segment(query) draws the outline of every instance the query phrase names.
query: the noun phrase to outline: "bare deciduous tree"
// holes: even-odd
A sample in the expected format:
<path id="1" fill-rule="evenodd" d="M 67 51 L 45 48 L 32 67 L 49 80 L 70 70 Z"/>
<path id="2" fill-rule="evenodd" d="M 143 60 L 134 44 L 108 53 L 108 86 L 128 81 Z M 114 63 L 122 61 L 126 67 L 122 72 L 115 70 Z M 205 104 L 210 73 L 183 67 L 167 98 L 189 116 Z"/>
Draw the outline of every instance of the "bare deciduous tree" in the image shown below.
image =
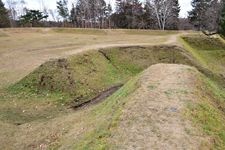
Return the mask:
<path id="1" fill-rule="evenodd" d="M 106 10 L 107 9 L 106 4 L 104 0 L 78 0 L 77 4 L 76 5 L 76 10 L 77 20 L 78 24 L 81 24 L 81 27 L 88 27 L 92 28 L 96 27 L 101 28 L 104 26 L 105 26 Z"/>
<path id="2" fill-rule="evenodd" d="M 16 3 L 18 3 L 18 7 L 17 14 L 19 16 L 25 15 L 25 14 L 27 10 L 26 5 L 26 1 L 24 0 L 20 0 Z"/>
<path id="3" fill-rule="evenodd" d="M 16 7 L 18 3 L 17 1 L 13 0 L 7 0 L 6 2 L 8 6 L 10 19 L 10 25 L 11 27 L 15 27 L 16 25 L 15 21 L 17 18 L 17 14 Z"/>
<path id="4" fill-rule="evenodd" d="M 174 5 L 174 3 L 177 1 L 171 0 L 147 0 L 147 2 L 149 9 L 152 9 L 157 19 L 158 25 L 159 25 L 159 29 L 164 30 L 165 30 L 165 28 L 168 18 L 172 15 L 173 11 L 172 12 Z"/>

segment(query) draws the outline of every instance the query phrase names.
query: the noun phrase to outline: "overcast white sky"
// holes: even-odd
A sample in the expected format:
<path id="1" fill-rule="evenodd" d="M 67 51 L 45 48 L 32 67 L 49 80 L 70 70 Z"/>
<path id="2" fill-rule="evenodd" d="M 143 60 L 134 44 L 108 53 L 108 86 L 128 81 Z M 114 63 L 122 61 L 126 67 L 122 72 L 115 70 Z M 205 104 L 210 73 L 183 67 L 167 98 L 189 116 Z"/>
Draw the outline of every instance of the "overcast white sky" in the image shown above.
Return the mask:
<path id="1" fill-rule="evenodd" d="M 47 8 L 55 10 L 53 9 L 56 9 L 56 1 L 58 0 L 25 0 L 27 4 L 27 7 L 31 9 L 39 9 L 41 8 L 41 4 L 39 4 L 43 1 L 45 5 L 46 7 L 47 5 Z M 188 12 L 191 8 L 191 0 L 179 0 L 180 5 L 181 7 L 181 11 L 180 16 L 182 17 L 186 17 L 187 15 L 187 10 Z M 106 0 L 107 2 L 111 2 L 113 4 L 115 0 Z M 70 5 L 72 5 L 70 4 L 76 0 L 68 0 Z M 6 0 L 3 0 L 3 2 L 6 2 Z"/>

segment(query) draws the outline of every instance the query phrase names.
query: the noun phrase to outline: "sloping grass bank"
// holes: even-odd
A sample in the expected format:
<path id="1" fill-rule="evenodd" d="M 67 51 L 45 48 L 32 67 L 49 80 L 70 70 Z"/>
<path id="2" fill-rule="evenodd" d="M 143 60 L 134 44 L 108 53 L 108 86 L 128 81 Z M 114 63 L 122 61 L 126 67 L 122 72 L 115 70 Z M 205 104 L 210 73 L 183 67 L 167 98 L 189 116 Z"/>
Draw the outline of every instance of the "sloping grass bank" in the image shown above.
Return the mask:
<path id="1" fill-rule="evenodd" d="M 197 100 L 195 100 L 188 104 L 186 112 L 186 116 L 192 121 L 195 127 L 201 129 L 202 133 L 206 135 L 210 138 L 209 141 L 212 145 L 210 145 L 209 149 L 216 149 L 221 150 L 225 149 L 225 123 L 224 125 L 225 119 L 225 94 L 224 89 L 220 89 L 222 88 L 212 80 L 203 75 L 199 78 L 199 85 L 198 85 L 196 90 L 195 95 L 199 97 Z"/>
<path id="2" fill-rule="evenodd" d="M 186 53 L 178 47 L 174 46 L 154 46 L 152 47 L 130 47 L 112 48 L 95 51 L 91 51 L 72 56 L 66 59 L 62 59 L 52 60 L 42 65 L 23 79 L 0 94 L 1 98 L 0 112 L 5 115 L 1 115 L 0 119 L 12 123 L 20 124 L 34 120 L 43 118 L 54 117 L 52 114 L 57 115 L 59 111 L 65 112 L 65 107 L 76 106 L 86 102 L 108 89 L 117 85 L 124 84 L 138 74 L 153 64 L 164 63 L 191 64 L 191 61 L 186 57 Z M 16 115 L 24 117 L 15 117 Z"/>
<path id="3" fill-rule="evenodd" d="M 225 66 L 224 68 L 225 62 L 225 43 L 219 38 L 211 38 L 203 36 L 187 36 L 181 38 L 181 41 L 185 47 L 193 56 L 201 65 L 211 71 L 212 73 L 222 77 L 223 78 L 225 78 Z"/>
<path id="4" fill-rule="evenodd" d="M 113 131 L 118 124 L 124 106 L 127 102 L 129 100 L 129 96 L 137 89 L 139 76 L 136 76 L 136 77 L 129 81 L 127 84 L 114 94 L 105 101 L 99 105 L 91 112 L 89 117 L 93 119 L 96 118 L 102 118 L 97 122 L 96 123 L 95 128 L 91 131 L 87 133 L 84 134 L 81 139 L 77 139 L 77 141 L 75 141 L 72 149 L 82 150 L 83 149 L 109 149 L 110 147 L 108 139 L 111 135 Z"/>
<path id="5" fill-rule="evenodd" d="M 19 93 L 23 92 L 32 93 L 45 96 L 47 94 L 52 94 L 52 93 L 64 95 L 64 98 L 60 102 L 65 104 L 72 102 L 78 105 L 92 98 L 97 95 L 101 92 L 113 86 L 127 82 L 130 79 L 150 66 L 157 63 L 176 63 L 187 64 L 191 62 L 185 56 L 183 51 L 177 47 L 173 46 L 157 46 L 155 47 L 136 47 L 114 48 L 88 52 L 71 57 L 67 59 L 61 59 L 49 61 L 42 65 L 33 72 L 16 84 L 10 87 L 9 90 L 15 93 Z"/>
<path id="6" fill-rule="evenodd" d="M 220 95 L 225 95 L 225 47 L 225 43 L 219 38 L 200 37 L 198 36 L 190 36 L 186 37 L 183 37 L 181 40 L 185 47 L 193 56 L 196 60 L 198 60 L 199 64 L 205 68 L 209 70 L 209 74 L 205 73 L 205 74 L 208 78 L 206 84 L 211 86 L 208 86 L 209 90 L 210 88 L 211 93 L 216 93 L 214 94 L 218 97 L 216 102 L 219 108 L 225 112 L 225 97 Z"/>
<path id="7" fill-rule="evenodd" d="M 198 95 L 199 99 L 191 104 L 189 104 L 186 114 L 188 118 L 192 120 L 195 126 L 201 129 L 205 134 L 209 136 L 212 144 L 212 149 L 225 149 L 225 123 L 224 125 L 225 119 L 225 91 L 224 87 L 225 83 L 224 81 L 225 77 L 225 66 L 224 68 L 225 60 L 225 43 L 219 38 L 213 38 L 194 36 L 190 36 L 184 37 L 181 40 L 185 47 L 202 66 L 210 71 L 210 75 L 206 74 L 207 77 L 202 75 L 199 80 L 199 84 L 195 94 Z"/>

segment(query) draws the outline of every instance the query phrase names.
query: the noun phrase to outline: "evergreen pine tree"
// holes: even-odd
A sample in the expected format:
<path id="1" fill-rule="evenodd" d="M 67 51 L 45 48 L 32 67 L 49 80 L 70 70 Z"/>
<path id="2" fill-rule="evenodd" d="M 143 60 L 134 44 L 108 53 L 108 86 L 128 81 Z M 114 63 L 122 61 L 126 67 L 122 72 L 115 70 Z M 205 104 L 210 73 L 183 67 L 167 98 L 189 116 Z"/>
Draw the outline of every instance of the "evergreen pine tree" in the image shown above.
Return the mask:
<path id="1" fill-rule="evenodd" d="M 143 19 L 142 21 L 143 14 L 143 10 L 142 3 L 138 0 L 116 0 L 116 11 L 112 18 L 116 26 L 120 28 L 127 28 L 131 29 L 138 28 L 143 28 Z"/>
<path id="2" fill-rule="evenodd" d="M 179 24 L 179 20 L 180 6 L 178 0 L 172 0 L 172 8 L 170 16 L 167 22 L 168 22 L 166 26 L 167 29 L 176 30 L 178 29 Z"/>
<path id="3" fill-rule="evenodd" d="M 147 1 L 144 6 L 143 11 L 143 17 L 142 15 L 144 23 L 144 28 L 147 29 L 156 29 L 158 28 L 157 21 L 155 18 L 153 10 L 154 9 L 149 6 L 151 6 L 148 1 Z"/>
<path id="4" fill-rule="evenodd" d="M 3 0 L 0 0 L 0 28 L 7 27 L 11 26 L 10 25 L 8 13 L 7 9 L 5 7 L 3 2 L 1 1 Z"/>
<path id="5" fill-rule="evenodd" d="M 107 5 L 106 14 L 106 18 L 108 22 L 108 28 L 111 28 L 111 16 L 113 11 L 112 8 L 112 7 L 110 3 Z"/>
<path id="6" fill-rule="evenodd" d="M 42 12 L 38 10 L 27 10 L 26 14 L 21 16 L 20 19 L 20 23 L 25 26 L 25 25 L 29 25 L 28 24 L 32 27 L 37 26 L 39 26 L 40 21 L 43 19 L 49 18 L 48 17 L 48 15 L 46 15 Z"/>
<path id="7" fill-rule="evenodd" d="M 220 20 L 220 25 L 219 23 L 220 29 L 219 28 L 220 35 L 221 33 L 224 37 L 225 35 L 225 0 L 223 0 L 222 3 L 222 8 Z"/>
<path id="8" fill-rule="evenodd" d="M 69 18 L 73 25 L 77 25 L 77 16 L 76 9 L 73 3 L 72 6 L 70 13 L 70 17 Z"/>
<path id="9" fill-rule="evenodd" d="M 69 11 L 67 5 L 68 1 L 66 0 L 60 0 L 58 1 L 57 2 L 57 7 L 59 15 L 63 18 L 64 21 L 68 21 L 67 20 L 69 16 Z"/>
<path id="10" fill-rule="evenodd" d="M 206 12 L 210 6 L 210 4 L 211 0 L 192 0 L 192 5 L 193 9 L 189 12 L 189 18 L 191 23 L 199 30 L 201 30 L 206 28 L 207 17 L 206 14 L 205 16 Z"/>

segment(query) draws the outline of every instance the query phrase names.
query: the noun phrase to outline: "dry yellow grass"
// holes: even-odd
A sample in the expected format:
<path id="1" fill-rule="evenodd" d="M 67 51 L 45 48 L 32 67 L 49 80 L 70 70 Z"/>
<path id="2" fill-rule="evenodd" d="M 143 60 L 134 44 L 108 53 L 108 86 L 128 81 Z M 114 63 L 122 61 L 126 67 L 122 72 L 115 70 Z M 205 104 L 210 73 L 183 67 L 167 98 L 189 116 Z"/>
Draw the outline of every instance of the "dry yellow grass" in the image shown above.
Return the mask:
<path id="1" fill-rule="evenodd" d="M 80 29 L 41 29 L 1 29 L 0 33 L 1 34 L 0 39 L 0 88 L 7 86 L 18 81 L 32 71 L 41 64 L 48 60 L 52 58 L 64 57 L 73 54 L 86 50 L 109 47 L 119 46 L 142 45 L 149 45 L 164 44 L 175 43 L 178 32 L 173 31 L 169 31 L 161 32 L 163 31 L 133 30 L 96 30 L 88 29 L 84 30 Z"/>

